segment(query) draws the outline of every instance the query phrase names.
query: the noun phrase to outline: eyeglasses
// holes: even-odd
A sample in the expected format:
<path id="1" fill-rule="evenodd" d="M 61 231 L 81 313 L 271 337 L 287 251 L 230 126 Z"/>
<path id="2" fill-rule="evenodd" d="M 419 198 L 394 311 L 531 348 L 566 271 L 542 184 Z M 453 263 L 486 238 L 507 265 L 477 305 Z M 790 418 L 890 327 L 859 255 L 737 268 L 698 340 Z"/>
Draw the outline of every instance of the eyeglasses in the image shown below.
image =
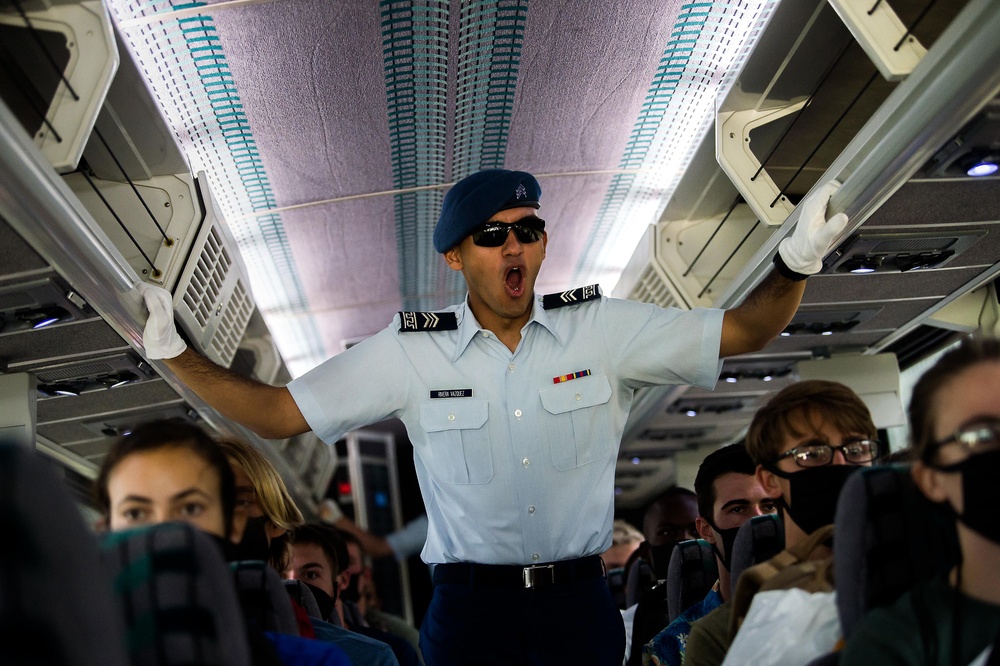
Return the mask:
<path id="1" fill-rule="evenodd" d="M 483 247 L 499 247 L 504 244 L 509 232 L 513 230 L 518 241 L 523 244 L 535 243 L 541 239 L 546 221 L 536 217 L 528 217 L 511 224 L 496 222 L 487 222 L 476 229 L 470 234 L 475 245 Z"/>
<path id="2" fill-rule="evenodd" d="M 972 455 L 994 450 L 1000 449 L 1000 421 L 985 421 L 966 425 L 950 436 L 942 440 L 929 444 L 925 451 L 925 459 L 929 458 L 938 449 L 948 444 L 957 443 L 965 453 Z"/>
<path id="3" fill-rule="evenodd" d="M 809 468 L 827 466 L 832 462 L 835 452 L 839 450 L 848 463 L 861 464 L 872 462 L 878 454 L 879 444 L 878 440 L 860 439 L 847 442 L 839 446 L 834 446 L 819 442 L 811 442 L 791 449 L 778 456 L 775 460 L 775 464 L 782 459 L 788 457 L 792 458 L 798 467 Z"/>

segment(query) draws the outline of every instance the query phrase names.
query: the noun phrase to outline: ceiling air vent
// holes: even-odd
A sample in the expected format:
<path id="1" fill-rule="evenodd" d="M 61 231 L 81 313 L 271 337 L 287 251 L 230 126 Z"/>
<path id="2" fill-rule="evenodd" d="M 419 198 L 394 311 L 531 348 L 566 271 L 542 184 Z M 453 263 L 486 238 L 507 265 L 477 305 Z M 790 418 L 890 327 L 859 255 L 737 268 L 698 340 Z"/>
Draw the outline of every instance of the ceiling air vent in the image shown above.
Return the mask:
<path id="1" fill-rule="evenodd" d="M 850 237 L 828 256 L 824 264 L 823 273 L 847 273 L 864 274 L 868 273 L 905 272 L 943 267 L 983 236 L 985 232 L 973 230 L 947 233 L 859 233 Z"/>
<path id="2" fill-rule="evenodd" d="M 85 301 L 67 287 L 51 277 L 39 280 L 11 285 L 0 288 L 0 332 L 7 333 L 22 330 L 37 329 L 52 325 L 87 318 L 88 307 Z"/>
<path id="3" fill-rule="evenodd" d="M 116 414 L 103 418 L 82 422 L 83 426 L 98 435 L 109 437 L 115 437 L 129 434 L 137 425 L 156 420 L 175 420 L 204 426 L 197 412 L 189 406 L 182 404 L 176 404 L 150 410 L 150 409 L 139 410 L 126 414 Z"/>
<path id="4" fill-rule="evenodd" d="M 800 309 L 781 333 L 780 337 L 787 337 L 793 335 L 821 335 L 825 336 L 847 332 L 876 315 L 878 310 L 805 310 Z"/>
<path id="5" fill-rule="evenodd" d="M 34 369 L 33 373 L 38 381 L 37 390 L 40 397 L 74 396 L 90 392 L 117 388 L 121 386 L 149 380 L 156 376 L 152 369 L 146 362 L 130 352 L 124 352 L 111 356 L 71 362 Z"/>
<path id="6" fill-rule="evenodd" d="M 923 325 L 916 328 L 881 351 L 895 354 L 900 370 L 906 369 L 958 339 L 963 336 L 962 332 L 931 326 Z"/>

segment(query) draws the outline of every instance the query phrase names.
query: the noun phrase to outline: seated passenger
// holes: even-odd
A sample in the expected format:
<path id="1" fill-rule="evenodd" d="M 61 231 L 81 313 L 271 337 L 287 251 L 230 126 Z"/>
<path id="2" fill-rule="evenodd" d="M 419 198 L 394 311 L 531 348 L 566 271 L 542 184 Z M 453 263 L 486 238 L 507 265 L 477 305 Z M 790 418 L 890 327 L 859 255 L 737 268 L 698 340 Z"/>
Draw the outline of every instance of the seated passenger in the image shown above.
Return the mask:
<path id="1" fill-rule="evenodd" d="M 317 601 L 324 620 L 313 619 L 313 626 L 318 639 L 333 643 L 342 649 L 355 664 L 371 664 L 375 666 L 398 666 L 399 662 L 388 644 L 346 629 L 338 620 L 335 608 L 339 601 L 342 588 L 339 560 L 346 555 L 338 553 L 335 529 L 326 525 L 307 523 L 297 528 L 291 534 L 291 556 L 289 568 L 283 573 L 286 578 L 300 581 L 309 585 Z"/>
<path id="2" fill-rule="evenodd" d="M 623 519 L 617 519 L 613 521 L 612 544 L 601 556 L 607 573 L 607 580 L 612 592 L 612 596 L 619 608 L 625 608 L 625 578 L 626 566 L 643 540 L 643 535 L 638 529 Z"/>
<path id="3" fill-rule="evenodd" d="M 222 448 L 234 473 L 236 498 L 232 541 L 236 545 L 229 555 L 229 559 L 263 560 L 269 562 L 279 573 L 287 568 L 288 552 L 288 532 L 304 522 L 303 516 L 290 495 L 283 480 L 274 465 L 258 450 L 248 443 L 234 439 L 221 439 L 217 441 Z"/>
<path id="4" fill-rule="evenodd" d="M 866 405 L 852 390 L 840 383 L 822 380 L 810 380 L 795 383 L 778 392 L 755 414 L 747 434 L 747 450 L 756 464 L 756 475 L 768 495 L 775 497 L 783 513 L 786 550 L 807 543 L 811 535 L 816 536 L 834 523 L 838 497 L 846 479 L 859 466 L 869 466 L 878 454 L 877 430 Z M 735 635 L 731 628 L 733 604 L 725 604 L 692 624 L 684 659 L 685 666 L 718 666 L 725 658 Z M 810 559 L 832 561 L 832 549 L 822 544 L 809 555 Z M 739 656 L 734 654 L 732 663 L 739 663 Z M 818 649 L 821 653 L 834 646 Z M 733 596 L 739 596 L 737 584 Z"/>
<path id="5" fill-rule="evenodd" d="M 636 597 L 637 602 L 622 612 L 626 631 L 626 645 L 625 656 L 629 665 L 641 663 L 641 647 L 667 624 L 667 604 L 665 580 L 667 576 L 667 570 L 674 547 L 678 542 L 698 538 L 695 522 L 698 516 L 697 497 L 693 491 L 675 485 L 657 496 L 647 507 L 644 513 L 642 530 L 645 540 L 636 551 L 652 572 L 652 580 L 642 581 Z M 634 565 L 641 568 L 641 562 Z"/>
<path id="6" fill-rule="evenodd" d="M 735 539 L 740 526 L 752 517 L 777 512 L 775 500 L 769 497 L 755 475 L 756 466 L 742 442 L 721 448 L 706 456 L 699 468 L 695 481 L 699 512 L 696 524 L 700 537 L 713 546 L 719 571 L 719 579 L 703 600 L 686 610 L 643 647 L 643 664 L 679 666 L 684 660 L 684 653 L 691 624 L 715 609 L 731 598 L 731 584 L 729 570 Z"/>
<path id="7" fill-rule="evenodd" d="M 992 645 L 991 664 L 998 658 L 996 642 L 1000 632 L 1000 523 L 995 512 L 996 485 L 1000 476 L 1000 342 L 993 340 L 967 340 L 957 349 L 947 353 L 917 381 L 909 407 L 909 420 L 915 458 L 911 469 L 916 486 L 930 499 L 947 505 L 957 518 L 956 526 L 962 563 L 947 574 L 922 582 L 891 606 L 871 610 L 863 617 L 841 655 L 840 664 L 985 664 Z"/>

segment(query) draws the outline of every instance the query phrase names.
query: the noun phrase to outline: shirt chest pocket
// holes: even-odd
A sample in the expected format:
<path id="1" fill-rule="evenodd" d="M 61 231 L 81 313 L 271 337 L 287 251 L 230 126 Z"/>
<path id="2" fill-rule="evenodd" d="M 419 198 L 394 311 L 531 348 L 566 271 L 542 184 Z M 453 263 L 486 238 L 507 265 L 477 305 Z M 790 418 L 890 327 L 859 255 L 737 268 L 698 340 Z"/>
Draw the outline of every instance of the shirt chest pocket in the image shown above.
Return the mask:
<path id="1" fill-rule="evenodd" d="M 437 399 L 422 404 L 420 408 L 420 423 L 427 435 L 432 463 L 428 466 L 432 474 L 449 483 L 468 485 L 483 484 L 490 482 L 494 472 L 489 434 L 486 424 L 488 417 L 488 404 L 485 400 L 463 399 Z"/>
<path id="2" fill-rule="evenodd" d="M 547 429 L 553 465 L 560 470 L 572 469 L 610 456 L 618 444 L 612 440 L 608 402 L 612 394 L 610 382 L 603 373 L 554 385 L 539 392 L 543 407 L 548 412 Z"/>

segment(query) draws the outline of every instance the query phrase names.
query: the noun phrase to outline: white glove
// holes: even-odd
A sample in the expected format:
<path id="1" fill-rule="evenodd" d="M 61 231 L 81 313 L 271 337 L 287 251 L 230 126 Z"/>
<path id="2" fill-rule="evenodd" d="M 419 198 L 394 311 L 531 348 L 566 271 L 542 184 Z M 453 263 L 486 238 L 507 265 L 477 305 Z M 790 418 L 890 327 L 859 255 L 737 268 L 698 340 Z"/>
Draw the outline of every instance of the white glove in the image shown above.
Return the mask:
<path id="1" fill-rule="evenodd" d="M 778 253 L 784 263 L 791 271 L 805 275 L 815 274 L 821 270 L 823 259 L 829 251 L 831 243 L 844 229 L 849 221 L 845 213 L 839 213 L 827 220 L 826 215 L 827 206 L 832 195 L 840 186 L 839 181 L 833 180 L 812 192 L 800 203 L 801 213 L 792 234 L 781 241 L 778 248 Z"/>
<path id="2" fill-rule="evenodd" d="M 319 505 L 319 516 L 321 521 L 328 524 L 334 524 L 344 517 L 344 516 L 337 502 L 330 498 L 324 498 Z"/>
<path id="3" fill-rule="evenodd" d="M 169 292 L 162 288 L 141 281 L 136 287 L 144 299 L 149 315 L 146 322 L 143 335 L 143 343 L 147 357 L 151 359 L 171 359 L 181 354 L 187 347 L 178 332 L 174 323 L 172 298 Z"/>

